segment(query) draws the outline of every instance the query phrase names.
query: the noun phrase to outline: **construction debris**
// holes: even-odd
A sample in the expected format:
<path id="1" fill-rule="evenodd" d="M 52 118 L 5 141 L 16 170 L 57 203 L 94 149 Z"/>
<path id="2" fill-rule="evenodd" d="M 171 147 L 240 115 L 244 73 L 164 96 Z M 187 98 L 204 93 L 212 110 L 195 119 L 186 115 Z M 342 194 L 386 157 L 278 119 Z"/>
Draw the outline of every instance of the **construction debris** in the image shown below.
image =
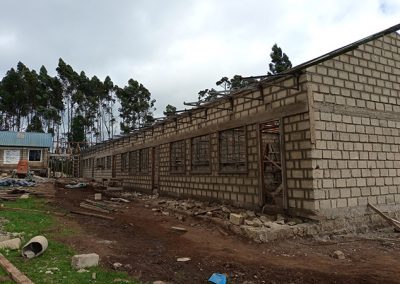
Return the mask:
<path id="1" fill-rule="evenodd" d="M 182 227 L 177 227 L 173 226 L 172 228 L 171 226 L 171 230 L 173 230 L 179 232 L 187 232 L 187 229 L 186 229 Z"/>
<path id="2" fill-rule="evenodd" d="M 79 183 L 75 184 L 69 184 L 65 185 L 65 188 L 71 189 L 82 188 L 86 188 L 87 186 L 87 184 L 85 183 Z"/>
<path id="3" fill-rule="evenodd" d="M 368 206 L 371 208 L 387 221 L 390 225 L 394 227 L 394 229 L 396 232 L 400 232 L 400 221 L 397 220 L 389 217 L 389 216 L 386 215 L 374 206 L 372 204 L 368 203 Z"/>
<path id="4" fill-rule="evenodd" d="M 122 198 L 110 198 L 111 201 L 119 202 L 130 203 L 130 201 L 126 199 Z"/>
<path id="5" fill-rule="evenodd" d="M 10 262 L 1 254 L 0 255 L 0 265 L 11 277 L 17 284 L 34 284 L 30 279 L 21 272 Z"/>
<path id="6" fill-rule="evenodd" d="M 86 268 L 90 267 L 97 266 L 99 262 L 99 255 L 95 253 L 89 253 L 91 254 L 86 254 L 74 255 L 71 260 L 71 264 L 73 268 L 78 270 L 79 269 Z"/>
<path id="7" fill-rule="evenodd" d="M 12 250 L 19 249 L 21 245 L 21 239 L 19 238 L 14 238 L 14 239 L 2 241 L 0 243 L 0 249 L 8 249 Z"/>
<path id="8" fill-rule="evenodd" d="M 0 187 L 20 187 L 18 186 L 27 187 L 32 187 L 36 185 L 37 184 L 33 181 L 30 181 L 25 179 L 11 178 L 5 178 L 0 180 Z"/>
<path id="9" fill-rule="evenodd" d="M 34 236 L 22 249 L 22 256 L 23 256 L 30 259 L 38 256 L 44 253 L 48 246 L 48 242 L 46 238 L 43 236 Z"/>
<path id="10" fill-rule="evenodd" d="M 109 210 L 100 208 L 97 206 L 93 205 L 83 202 L 81 202 L 80 205 L 80 207 L 87 209 L 93 210 L 96 211 L 103 213 L 105 213 L 109 214 L 110 212 Z"/>
<path id="11" fill-rule="evenodd" d="M 339 250 L 337 250 L 332 253 L 332 257 L 336 259 L 342 260 L 346 258 L 343 252 Z"/>
<path id="12" fill-rule="evenodd" d="M 216 284 L 226 284 L 227 282 L 227 278 L 225 274 L 215 273 L 213 273 L 211 277 L 208 279 L 208 283 L 209 282 Z"/>
<path id="13" fill-rule="evenodd" d="M 105 219 L 112 220 L 114 220 L 114 218 L 110 216 L 108 216 L 92 213 L 83 211 L 71 210 L 70 213 L 82 215 L 94 217 Z"/>

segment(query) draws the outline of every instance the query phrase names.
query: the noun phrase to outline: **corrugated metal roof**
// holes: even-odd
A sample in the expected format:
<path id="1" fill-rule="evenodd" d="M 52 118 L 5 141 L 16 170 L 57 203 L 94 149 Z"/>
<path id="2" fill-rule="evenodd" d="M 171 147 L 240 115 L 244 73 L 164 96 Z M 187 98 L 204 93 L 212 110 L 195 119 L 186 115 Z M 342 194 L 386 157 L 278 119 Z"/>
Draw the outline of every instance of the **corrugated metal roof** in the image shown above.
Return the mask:
<path id="1" fill-rule="evenodd" d="M 53 142 L 52 135 L 49 133 L 25 132 L 0 131 L 0 146 L 12 146 L 35 147 L 41 147 L 52 148 Z"/>

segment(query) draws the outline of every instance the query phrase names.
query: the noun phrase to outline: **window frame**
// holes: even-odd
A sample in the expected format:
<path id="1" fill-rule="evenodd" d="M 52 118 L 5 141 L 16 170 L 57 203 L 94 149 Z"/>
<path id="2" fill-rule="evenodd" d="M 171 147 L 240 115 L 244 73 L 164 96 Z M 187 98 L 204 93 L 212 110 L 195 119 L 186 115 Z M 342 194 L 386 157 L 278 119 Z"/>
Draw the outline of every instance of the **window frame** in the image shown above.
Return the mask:
<path id="1" fill-rule="evenodd" d="M 212 169 L 211 141 L 211 137 L 210 133 L 205 135 L 198 136 L 190 138 L 190 155 L 191 159 L 190 163 L 191 167 L 191 172 L 194 174 L 207 174 L 211 173 Z M 207 160 L 194 159 L 195 155 L 194 150 L 203 142 L 207 145 L 208 149 L 208 154 L 205 155 L 207 159 Z M 207 140 L 208 141 L 201 141 L 201 138 L 205 138 L 206 136 Z M 194 143 L 196 139 L 200 139 L 196 144 Z M 208 165 L 204 165 L 207 164 L 204 162 L 208 162 Z M 205 164 L 201 164 L 202 161 Z M 208 168 L 203 168 L 203 167 L 207 167 Z M 197 149 L 200 150 L 202 149 Z M 198 155 L 198 150 L 197 153 Z M 197 160 L 197 165 L 196 163 Z"/>
<path id="2" fill-rule="evenodd" d="M 186 172 L 186 140 L 179 140 L 170 143 L 170 152 L 169 161 L 170 173 L 173 174 L 185 174 Z M 181 148 L 182 157 L 180 158 L 182 164 L 177 166 L 176 162 L 176 158 L 174 164 L 173 158 L 174 155 L 176 151 L 175 146 L 181 143 L 183 144 L 178 148 Z M 181 169 L 177 169 L 177 167 L 181 167 Z"/>
<path id="3" fill-rule="evenodd" d="M 126 172 L 128 171 L 129 163 L 129 152 L 123 152 L 125 153 L 121 153 L 121 172 Z"/>
<path id="4" fill-rule="evenodd" d="M 43 150 L 41 149 L 28 149 L 28 162 L 42 162 L 43 160 Z M 30 155 L 31 151 L 40 151 L 40 159 L 38 160 L 31 160 L 31 159 Z"/>
<path id="5" fill-rule="evenodd" d="M 244 126 L 240 126 L 219 131 L 218 134 L 218 172 L 222 174 L 248 173 L 247 145 L 247 129 L 246 125 Z M 224 163 L 222 160 L 222 153 L 221 149 L 223 144 L 222 137 L 223 133 L 227 133 L 232 131 L 233 135 L 231 139 L 235 142 L 237 140 L 234 136 L 234 131 L 239 129 L 243 129 L 243 143 L 242 148 L 239 144 L 239 148 L 236 144 L 230 147 L 233 148 L 231 155 L 238 156 L 234 158 L 232 162 L 228 162 L 229 158 Z M 237 168 L 236 169 L 232 168 L 224 168 L 223 164 L 227 165 L 230 164 Z M 226 151 L 227 157 L 229 154 L 229 147 Z M 243 160 L 239 160 L 241 155 L 243 156 Z M 240 149 L 244 148 L 242 155 Z M 239 165 L 242 165 L 242 167 L 238 168 Z M 236 152 L 236 149 L 239 149 L 238 152 Z"/>
<path id="6" fill-rule="evenodd" d="M 138 163 L 139 169 L 138 171 L 140 174 L 147 175 L 149 174 L 149 161 L 150 163 L 149 156 L 149 148 L 145 148 L 138 150 Z"/>

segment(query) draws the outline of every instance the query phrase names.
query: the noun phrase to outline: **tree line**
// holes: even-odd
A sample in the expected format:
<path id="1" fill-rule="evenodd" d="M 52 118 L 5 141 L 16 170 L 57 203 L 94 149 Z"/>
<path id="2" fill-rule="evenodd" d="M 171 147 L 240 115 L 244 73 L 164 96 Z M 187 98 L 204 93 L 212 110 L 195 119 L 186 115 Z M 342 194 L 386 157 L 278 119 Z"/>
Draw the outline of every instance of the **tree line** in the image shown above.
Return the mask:
<path id="1" fill-rule="evenodd" d="M 121 132 L 128 133 L 152 121 L 155 100 L 151 98 L 151 94 L 147 88 L 134 79 L 129 79 L 126 86 L 122 87 L 116 86 L 108 75 L 103 81 L 96 76 L 89 78 L 84 71 L 78 73 L 60 57 L 56 71 L 56 76 L 49 75 L 47 69 L 43 66 L 37 71 L 29 68 L 21 62 L 18 62 L 17 67 L 9 69 L 0 82 L 0 130 L 36 132 L 44 132 L 51 133 L 59 139 L 63 138 L 70 142 L 81 142 L 85 141 L 98 142 L 111 138 L 116 134 L 118 120 Z"/>

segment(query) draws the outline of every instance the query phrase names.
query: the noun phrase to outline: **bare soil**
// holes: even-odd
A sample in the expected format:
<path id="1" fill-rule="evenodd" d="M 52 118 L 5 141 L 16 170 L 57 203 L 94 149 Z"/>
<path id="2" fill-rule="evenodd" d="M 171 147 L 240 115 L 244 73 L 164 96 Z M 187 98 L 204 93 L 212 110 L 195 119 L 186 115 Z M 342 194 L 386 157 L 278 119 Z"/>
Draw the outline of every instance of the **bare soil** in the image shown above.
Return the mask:
<path id="1" fill-rule="evenodd" d="M 312 238 L 307 239 L 301 238 L 258 244 L 223 231 L 215 225 L 200 219 L 187 217 L 181 222 L 176 217 L 156 214 L 149 208 L 145 208 L 143 201 L 137 200 L 123 206 L 122 212 L 110 213 L 116 220 L 107 220 L 72 214 L 60 218 L 60 226 L 74 228 L 75 234 L 60 238 L 60 240 L 74 247 L 77 252 L 82 253 L 97 252 L 100 256 L 102 265 L 111 268 L 116 261 L 124 265 L 118 270 L 123 270 L 145 283 L 161 280 L 171 283 L 205 283 L 213 272 L 226 273 L 229 278 L 229 283 L 400 283 L 400 235 L 375 232 L 381 237 L 375 238 L 376 234 L 340 237 L 336 237 L 325 242 Z M 86 198 L 93 198 L 94 191 L 90 189 L 67 189 L 57 188 L 55 197 L 51 202 L 56 210 L 86 210 L 79 207 L 79 203 Z M 347 256 L 343 261 L 330 256 L 335 250 L 340 250 Z M 187 232 L 177 232 L 170 229 L 173 225 L 186 228 Z M 189 262 L 177 262 L 179 257 L 191 257 Z"/>

